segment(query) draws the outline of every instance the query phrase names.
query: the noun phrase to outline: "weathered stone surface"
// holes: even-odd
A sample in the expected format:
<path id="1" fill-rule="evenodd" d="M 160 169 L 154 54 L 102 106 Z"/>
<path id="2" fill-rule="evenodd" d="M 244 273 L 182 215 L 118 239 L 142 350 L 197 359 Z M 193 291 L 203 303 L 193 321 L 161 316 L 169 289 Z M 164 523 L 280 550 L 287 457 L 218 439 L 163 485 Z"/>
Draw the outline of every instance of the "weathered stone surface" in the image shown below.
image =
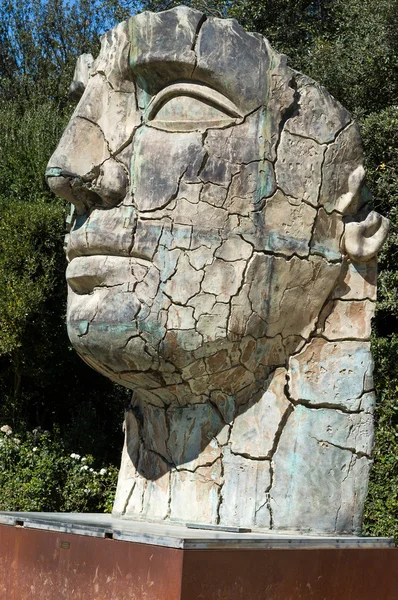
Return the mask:
<path id="1" fill-rule="evenodd" d="M 221 259 L 216 258 L 210 266 L 206 267 L 205 271 L 205 275 L 201 285 L 201 290 L 206 293 L 212 293 L 216 295 L 217 301 L 222 302 L 228 302 L 232 296 L 236 294 L 240 286 L 244 269 L 246 265 L 244 261 L 237 261 L 232 264 Z"/>
<path id="2" fill-rule="evenodd" d="M 371 460 L 375 398 L 368 339 L 376 289 L 376 255 L 386 235 L 388 223 L 370 209 L 358 129 L 345 109 L 315 82 L 287 67 L 286 57 L 275 52 L 261 35 L 246 33 L 235 21 L 217 19 L 183 6 L 159 13 L 146 12 L 126 20 L 102 37 L 99 58 L 81 57 L 70 92 L 80 101 L 45 172 L 51 188 L 73 204 L 66 241 L 68 294 L 67 322 L 70 340 L 87 365 L 134 392 L 126 420 L 125 442 L 114 511 L 134 519 L 203 523 L 298 532 L 358 533 Z"/>
<path id="3" fill-rule="evenodd" d="M 127 92 L 114 91 L 107 81 L 99 73 L 92 76 L 89 80 L 86 87 L 84 104 L 79 104 L 76 109 L 74 115 L 90 121 L 96 124 L 103 133 L 107 141 L 108 147 L 113 154 L 117 154 L 121 148 L 132 140 L 133 133 L 140 123 L 140 117 L 134 109 L 136 102 L 135 94 Z"/>
<path id="4" fill-rule="evenodd" d="M 326 147 L 319 144 L 310 139 L 306 139 L 296 135 L 293 135 L 287 132 L 283 132 L 280 139 L 280 143 L 278 149 L 278 156 L 275 169 L 276 173 L 276 177 L 278 185 L 286 195 L 305 201 L 314 207 L 318 207 L 318 196 L 321 183 L 321 175 L 322 165 Z"/>
<path id="5" fill-rule="evenodd" d="M 344 225 L 340 214 L 333 212 L 329 215 L 322 207 L 318 211 L 311 241 L 311 252 L 323 256 L 328 260 L 333 261 L 341 260 L 341 241 L 344 230 Z"/>
<path id="6" fill-rule="evenodd" d="M 252 246 L 241 238 L 237 236 L 231 236 L 224 242 L 220 248 L 216 251 L 215 256 L 225 261 L 234 261 L 245 260 L 249 259 L 253 252 Z"/>
<path id="7" fill-rule="evenodd" d="M 249 264 L 245 278 L 249 286 L 249 292 L 243 286 L 240 293 L 240 299 L 233 304 L 231 318 L 231 329 L 239 332 L 239 325 L 234 313 L 234 307 L 241 313 L 241 303 L 248 305 L 247 312 L 253 312 L 260 316 L 266 324 L 265 331 L 270 338 L 280 334 L 284 337 L 301 334 L 304 338 L 308 336 L 313 328 L 324 301 L 333 287 L 339 272 L 339 266 L 326 263 L 322 258 L 314 257 L 304 260 L 294 256 L 289 260 L 268 255 L 255 254 Z M 297 297 L 300 297 L 300 304 L 297 306 Z"/>
<path id="8" fill-rule="evenodd" d="M 377 268 L 377 261 L 374 259 L 364 263 L 359 263 L 345 262 L 342 269 L 341 274 L 336 287 L 333 292 L 333 298 L 341 298 L 345 300 L 376 300 Z"/>
<path id="9" fill-rule="evenodd" d="M 366 414 L 349 415 L 331 409 L 311 409 L 299 406 L 290 416 L 284 429 L 273 460 L 274 474 L 270 497 L 274 526 L 279 530 L 321 533 L 338 533 L 356 534 L 360 531 L 364 501 L 367 491 L 366 482 L 372 461 L 363 452 L 370 453 L 373 441 L 371 418 Z"/>
<path id="10" fill-rule="evenodd" d="M 222 428 L 224 424 L 217 413 L 211 405 L 207 404 L 197 404 L 191 407 L 172 408 L 168 410 L 169 432 L 169 437 L 167 441 L 167 447 L 173 463 L 182 468 L 192 471 L 198 467 L 215 462 L 220 457 L 220 449 L 215 438 Z"/>
<path id="11" fill-rule="evenodd" d="M 203 337 L 204 341 L 209 341 L 219 339 L 226 339 L 227 323 L 230 311 L 228 304 L 216 302 L 208 312 L 204 312 L 198 317 L 197 326 L 197 330 Z"/>
<path id="12" fill-rule="evenodd" d="M 375 306 L 374 302 L 368 300 L 358 301 L 345 301 L 335 300 L 327 309 L 328 315 L 325 320 L 323 326 L 323 336 L 329 340 L 342 340 L 357 339 L 366 341 L 370 339 L 371 331 L 371 320 L 374 316 Z"/>
<path id="13" fill-rule="evenodd" d="M 93 292 L 94 288 L 101 287 L 115 286 L 117 285 L 122 286 L 129 282 L 136 282 L 132 270 L 131 259 L 127 257 L 99 255 L 91 256 L 90 263 L 90 269 L 86 268 L 88 262 L 86 257 L 76 257 L 68 266 L 66 276 L 69 285 L 76 294 L 88 294 Z"/>
<path id="14" fill-rule="evenodd" d="M 260 106 L 266 97 L 268 80 L 266 75 L 269 68 L 269 56 L 265 43 L 255 35 L 246 33 L 240 25 L 234 20 L 213 19 L 205 20 L 199 33 L 196 48 L 198 58 L 194 76 L 211 85 L 222 90 L 226 95 L 234 97 L 241 108 L 247 113 Z M 214 51 L 214 39 L 219 39 L 217 51 Z M 236 60 L 240 60 L 240 69 L 235 68 Z"/>
<path id="15" fill-rule="evenodd" d="M 248 404 L 243 407 L 237 416 L 233 425 L 230 440 L 231 451 L 235 454 L 241 455 L 248 458 L 259 459 L 269 458 L 275 443 L 284 415 L 290 404 L 284 394 L 284 387 L 286 383 L 286 373 L 284 369 L 277 369 L 269 385 L 253 397 Z"/>
<path id="16" fill-rule="evenodd" d="M 195 329 L 195 321 L 193 317 L 193 308 L 184 306 L 175 305 L 171 305 L 168 311 L 168 316 L 167 325 L 169 329 Z"/>
<path id="17" fill-rule="evenodd" d="M 68 95 L 71 100 L 79 101 L 88 83 L 94 60 L 91 54 L 83 54 L 78 57 L 75 68 L 72 81 L 69 88 Z"/>
<path id="18" fill-rule="evenodd" d="M 195 472 L 187 471 L 173 471 L 172 476 L 171 501 L 171 513 L 170 518 L 175 521 L 186 523 L 191 522 L 212 524 L 216 524 L 218 519 L 218 508 L 220 500 L 220 488 L 222 480 L 220 460 L 211 465 L 197 468 Z"/>
<path id="19" fill-rule="evenodd" d="M 358 126 L 354 122 L 349 125 L 341 132 L 333 143 L 329 145 L 326 151 L 324 164 L 322 168 L 322 184 L 320 192 L 320 203 L 325 209 L 329 213 L 334 210 L 342 212 L 345 202 L 344 196 L 349 190 L 348 183 L 349 177 L 363 162 L 363 151 Z M 355 201 L 348 209 L 350 213 L 359 209 Z"/>
<path id="20" fill-rule="evenodd" d="M 353 217 L 346 219 L 344 236 L 342 242 L 342 248 L 346 255 L 352 260 L 356 262 L 366 262 L 377 255 L 381 241 L 385 239 L 389 230 L 389 220 L 374 211 L 370 211 L 368 206 L 365 209 Z"/>
<path id="21" fill-rule="evenodd" d="M 72 260 L 75 256 L 86 255 L 95 255 L 102 254 L 107 255 L 128 256 L 130 252 L 135 224 L 135 214 L 132 206 L 120 206 L 118 210 L 114 212 L 94 211 L 91 214 L 76 218 L 71 231 L 74 234 L 70 236 L 67 248 L 67 256 L 68 260 Z"/>
<path id="22" fill-rule="evenodd" d="M 196 57 L 193 47 L 198 27 L 203 18 L 202 14 L 184 6 L 180 6 L 175 9 L 156 14 L 148 12 L 141 13 L 129 20 L 130 56 L 130 65 L 134 73 L 144 80 L 151 93 L 158 90 L 165 83 L 190 77 L 196 61 Z"/>
<path id="23" fill-rule="evenodd" d="M 140 211 L 150 211 L 164 207 L 177 196 L 179 182 L 186 169 L 187 162 L 191 163 L 197 155 L 203 151 L 199 134 L 189 133 L 175 134 L 171 136 L 165 132 L 150 128 L 139 129 L 135 140 L 132 169 L 135 174 L 133 185 L 134 200 L 137 207 Z M 158 178 L 158 165 L 161 160 L 164 169 L 162 178 Z M 151 156 L 151 160 L 145 160 L 145 156 Z"/>
<path id="24" fill-rule="evenodd" d="M 114 512 L 120 515 L 124 514 L 131 491 L 135 484 L 135 480 L 137 473 L 135 465 L 137 464 L 139 444 L 139 433 L 138 422 L 131 411 L 126 411 L 124 424 L 125 434 L 125 443 L 123 449 L 121 464 L 119 475 L 117 491 L 114 504 Z"/>
<path id="25" fill-rule="evenodd" d="M 143 437 L 144 437 L 147 449 L 155 452 L 166 460 L 170 462 L 170 456 L 166 446 L 166 441 L 168 438 L 169 432 L 166 417 L 166 411 L 162 408 L 161 408 L 147 404 L 143 406 L 142 410 L 145 417 L 143 425 Z"/>
<path id="26" fill-rule="evenodd" d="M 247 116 L 243 123 L 220 130 L 209 130 L 206 136 L 205 143 L 205 149 L 211 157 L 225 160 L 228 162 L 236 165 L 243 164 L 247 165 L 261 159 L 261 131 L 259 128 L 260 121 L 262 116 L 260 111 L 257 111 Z M 247 139 L 251 140 L 251 144 L 246 143 Z"/>
<path id="27" fill-rule="evenodd" d="M 361 396 L 364 389 L 364 379 L 367 373 L 372 370 L 372 358 L 370 352 L 370 344 L 366 342 L 348 341 L 329 342 L 321 338 L 314 338 L 301 352 L 290 359 L 289 382 L 289 391 L 292 398 L 297 401 L 305 401 L 314 406 L 321 405 L 335 406 L 346 410 L 355 411 L 359 409 Z"/>
<path id="28" fill-rule="evenodd" d="M 224 484 L 221 491 L 220 524 L 229 524 L 242 527 L 257 527 L 270 528 L 270 513 L 267 503 L 267 493 L 271 485 L 270 462 L 262 460 L 250 460 L 234 454 L 226 449 L 223 454 L 224 476 Z"/>
<path id="29" fill-rule="evenodd" d="M 128 23 L 126 21 L 119 24 L 101 37 L 101 47 L 100 52 L 92 67 L 92 74 L 100 73 L 104 75 L 110 86 L 117 92 L 122 92 L 131 93 L 135 91 L 135 86 L 131 76 L 129 65 L 130 37 Z"/>
<path id="30" fill-rule="evenodd" d="M 312 233 L 314 220 L 316 215 L 316 210 L 307 204 L 285 196 L 281 190 L 277 190 L 275 194 L 267 200 L 263 210 L 264 228 L 263 239 L 261 239 L 257 233 L 257 239 L 248 238 L 255 246 L 256 250 L 267 250 L 272 251 L 290 256 L 293 254 L 300 256 L 307 256 L 309 253 L 309 245 Z M 243 233 L 245 239 L 248 236 Z"/>
<path id="31" fill-rule="evenodd" d="M 349 113 L 323 88 L 314 81 L 305 75 L 299 74 L 296 78 L 297 91 L 299 95 L 300 110 L 286 122 L 286 130 L 293 134 L 311 138 L 318 143 L 321 144 L 332 142 L 341 129 L 343 129 L 351 120 Z"/>
<path id="32" fill-rule="evenodd" d="M 169 508 L 170 486 L 170 475 L 167 464 L 156 453 L 142 449 L 139 465 L 140 477 L 143 482 L 142 488 L 144 489 L 142 504 L 142 517 L 152 520 L 160 520 L 164 519 L 168 516 Z"/>
<path id="33" fill-rule="evenodd" d="M 295 112 L 296 108 L 294 82 L 295 72 L 287 66 L 287 57 L 272 50 L 267 40 L 264 37 L 264 40 L 271 58 L 272 66 L 270 70 L 267 109 L 264 106 L 261 111 L 261 130 L 263 138 L 264 148 L 264 156 L 266 159 L 274 162 L 276 158 L 276 154 L 279 143 L 281 130 L 291 112 Z"/>

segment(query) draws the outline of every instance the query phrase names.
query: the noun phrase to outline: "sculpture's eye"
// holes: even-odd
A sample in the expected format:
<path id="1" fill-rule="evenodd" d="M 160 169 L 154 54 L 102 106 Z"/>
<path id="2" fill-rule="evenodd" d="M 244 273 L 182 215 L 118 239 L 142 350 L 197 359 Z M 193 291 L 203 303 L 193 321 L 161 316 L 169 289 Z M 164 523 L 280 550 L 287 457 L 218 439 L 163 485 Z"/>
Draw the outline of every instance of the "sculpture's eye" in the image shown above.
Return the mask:
<path id="1" fill-rule="evenodd" d="M 191 131 L 227 125 L 237 122 L 242 116 L 237 107 L 223 95 L 204 85 L 180 83 L 171 85 L 160 92 L 154 97 L 148 107 L 147 114 L 147 121 L 157 128 L 173 131 Z"/>

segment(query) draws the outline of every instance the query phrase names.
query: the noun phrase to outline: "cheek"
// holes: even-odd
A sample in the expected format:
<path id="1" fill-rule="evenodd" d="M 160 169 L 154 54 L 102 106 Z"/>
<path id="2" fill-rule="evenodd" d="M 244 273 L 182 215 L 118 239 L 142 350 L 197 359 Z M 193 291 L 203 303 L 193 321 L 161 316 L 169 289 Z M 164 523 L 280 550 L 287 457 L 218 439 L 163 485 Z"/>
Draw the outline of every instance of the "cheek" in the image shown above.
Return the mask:
<path id="1" fill-rule="evenodd" d="M 243 283 L 238 294 L 231 300 L 231 329 L 236 336 L 250 335 L 255 338 L 265 336 L 271 338 L 279 336 L 286 342 L 293 336 L 308 338 L 313 330 L 319 314 L 324 303 L 335 283 L 340 271 L 340 265 L 327 263 L 323 258 L 317 256 L 301 259 L 295 256 L 289 259 L 255 252 L 247 268 Z"/>
<path id="2" fill-rule="evenodd" d="M 141 212 L 164 208 L 177 196 L 182 178 L 189 172 L 198 173 L 205 154 L 202 143 L 202 136 L 198 133 L 169 133 L 145 126 L 135 135 L 131 172 L 134 201 L 137 208 Z"/>

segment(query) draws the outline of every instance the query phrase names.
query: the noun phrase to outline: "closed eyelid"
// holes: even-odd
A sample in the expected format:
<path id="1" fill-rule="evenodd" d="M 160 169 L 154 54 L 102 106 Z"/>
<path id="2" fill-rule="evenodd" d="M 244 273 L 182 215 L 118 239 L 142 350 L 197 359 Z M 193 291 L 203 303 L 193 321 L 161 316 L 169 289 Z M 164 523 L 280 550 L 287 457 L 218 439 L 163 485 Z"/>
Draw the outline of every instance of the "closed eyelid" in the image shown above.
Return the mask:
<path id="1" fill-rule="evenodd" d="M 242 117 L 241 113 L 234 103 L 233 103 L 220 93 L 213 89 L 204 85 L 188 83 L 177 83 L 169 86 L 160 91 L 150 102 L 147 109 L 146 114 L 148 120 L 154 118 L 160 107 L 168 100 L 177 96 L 191 96 L 195 98 L 202 99 L 213 104 L 213 105 L 222 110 L 230 116 L 236 118 Z"/>

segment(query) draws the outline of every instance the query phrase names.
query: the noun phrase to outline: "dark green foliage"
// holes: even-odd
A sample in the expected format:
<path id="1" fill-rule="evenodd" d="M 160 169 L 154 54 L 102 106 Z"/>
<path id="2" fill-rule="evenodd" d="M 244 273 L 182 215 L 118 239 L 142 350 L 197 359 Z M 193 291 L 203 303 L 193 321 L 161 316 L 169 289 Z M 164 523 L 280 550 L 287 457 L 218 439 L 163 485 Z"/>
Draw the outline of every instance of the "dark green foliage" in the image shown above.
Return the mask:
<path id="1" fill-rule="evenodd" d="M 392 106 L 378 112 L 372 113 L 361 122 L 361 131 L 365 149 L 367 173 L 367 178 L 374 195 L 375 208 L 389 217 L 391 224 L 390 235 L 379 256 L 379 298 L 376 325 L 379 336 L 384 336 L 394 332 L 398 334 L 398 271 L 397 267 L 398 255 L 398 106 Z"/>
<path id="2" fill-rule="evenodd" d="M 398 0 L 346 0 L 342 2 L 331 3 L 332 31 L 328 28 L 313 38 L 312 48 L 301 63 L 306 72 L 325 85 L 332 94 L 359 119 L 373 111 L 379 111 L 396 103 L 398 95 L 398 35 L 396 25 L 398 17 Z"/>
<path id="3" fill-rule="evenodd" d="M 81 456 L 75 453 L 69 453 L 58 433 L 52 435 L 47 431 L 36 429 L 19 437 L 15 437 L 10 427 L 3 426 L 0 435 L 0 510 L 24 511 L 111 512 L 117 477 L 117 468 L 113 466 L 96 470 L 92 455 Z"/>
<path id="4" fill-rule="evenodd" d="M 387 337 L 374 339 L 372 345 L 376 367 L 376 391 L 378 400 L 376 414 L 376 444 L 373 468 L 370 481 L 368 498 L 365 510 L 364 533 L 370 535 L 394 536 L 398 544 L 398 368 L 398 335 L 394 333 Z"/>
<path id="5" fill-rule="evenodd" d="M 375 379 L 377 395 L 375 461 L 371 475 L 368 499 L 365 511 L 365 532 L 374 535 L 394 535 L 398 544 L 398 286 L 398 107 L 396 105 L 371 114 L 362 120 L 361 127 L 365 151 L 368 181 L 373 191 L 375 208 L 389 217 L 391 224 L 390 234 L 379 258 L 378 300 L 374 325 L 373 351 L 375 360 Z"/>

